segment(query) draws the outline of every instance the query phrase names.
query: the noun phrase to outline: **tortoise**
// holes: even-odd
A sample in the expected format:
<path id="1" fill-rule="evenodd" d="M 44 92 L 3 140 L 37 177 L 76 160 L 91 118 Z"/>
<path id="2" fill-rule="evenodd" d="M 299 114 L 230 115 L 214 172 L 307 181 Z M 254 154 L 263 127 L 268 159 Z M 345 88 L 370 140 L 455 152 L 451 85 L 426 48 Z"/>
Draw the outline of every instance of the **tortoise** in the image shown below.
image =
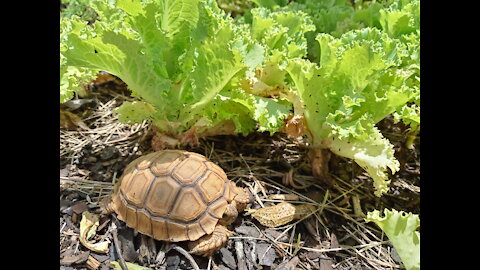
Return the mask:
<path id="1" fill-rule="evenodd" d="M 210 256 L 224 245 L 233 233 L 226 228 L 234 222 L 239 212 L 243 211 L 250 200 L 249 192 L 244 189 L 236 186 L 234 182 L 230 181 L 222 168 L 210 161 L 204 156 L 196 153 L 180 150 L 163 150 L 144 155 L 131 162 L 125 169 L 119 181 L 115 184 L 114 191 L 109 200 L 103 207 L 102 212 L 107 215 L 116 212 L 118 218 L 126 223 L 130 227 L 157 240 L 172 242 L 189 241 L 190 253 L 206 257 Z"/>

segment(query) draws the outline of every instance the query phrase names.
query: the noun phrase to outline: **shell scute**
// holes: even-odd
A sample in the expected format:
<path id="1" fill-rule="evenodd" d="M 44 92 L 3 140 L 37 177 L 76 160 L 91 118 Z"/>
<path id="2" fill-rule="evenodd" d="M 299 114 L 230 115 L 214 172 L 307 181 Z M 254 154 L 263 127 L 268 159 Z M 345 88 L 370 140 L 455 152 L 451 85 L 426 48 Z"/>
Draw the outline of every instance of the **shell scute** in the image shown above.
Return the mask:
<path id="1" fill-rule="evenodd" d="M 138 207 L 143 207 L 144 202 L 147 194 L 147 191 L 150 185 L 155 178 L 153 174 L 147 169 L 136 172 L 131 179 L 129 184 L 129 188 L 123 190 L 126 198 L 128 202 Z"/>
<path id="2" fill-rule="evenodd" d="M 209 203 L 215 200 L 221 196 L 222 195 L 223 195 L 224 190 L 225 180 L 219 176 L 214 172 L 210 171 L 208 172 L 207 172 L 204 178 L 199 181 L 198 186 L 198 187 L 201 191 L 201 193 L 204 197 L 206 202 Z"/>
<path id="3" fill-rule="evenodd" d="M 181 190 L 181 186 L 174 180 L 168 176 L 163 177 L 158 177 L 152 185 L 149 193 L 145 203 L 145 207 L 154 215 L 162 217 L 166 217 L 173 204 L 174 204 L 177 193 Z"/>
<path id="4" fill-rule="evenodd" d="M 206 170 L 205 163 L 197 159 L 185 159 L 175 168 L 172 174 L 175 178 L 178 181 L 182 184 L 186 185 L 194 183 L 197 180 L 203 175 Z"/>
<path id="5" fill-rule="evenodd" d="M 177 202 L 174 206 L 170 215 L 172 219 L 184 221 L 190 221 L 199 217 L 206 210 L 206 206 L 199 194 L 194 190 L 196 189 L 189 187 L 191 188 L 183 188 L 177 198 Z"/>
<path id="6" fill-rule="evenodd" d="M 154 161 L 151 166 L 151 169 L 154 174 L 158 176 L 164 175 L 168 175 L 175 167 L 181 160 L 182 156 L 182 154 L 177 151 L 165 151 L 158 155 Z"/>

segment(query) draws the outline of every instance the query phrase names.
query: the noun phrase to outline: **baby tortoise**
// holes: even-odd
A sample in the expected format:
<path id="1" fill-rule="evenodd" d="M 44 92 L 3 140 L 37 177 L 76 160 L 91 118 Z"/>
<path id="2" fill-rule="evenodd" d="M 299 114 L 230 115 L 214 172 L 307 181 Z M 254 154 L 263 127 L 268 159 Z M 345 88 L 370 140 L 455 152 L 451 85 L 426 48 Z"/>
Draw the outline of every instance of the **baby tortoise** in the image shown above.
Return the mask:
<path id="1" fill-rule="evenodd" d="M 190 253 L 203 256 L 209 256 L 222 247 L 233 233 L 226 228 L 234 222 L 239 212 L 243 211 L 250 200 L 248 192 L 242 188 L 237 187 L 234 182 L 229 181 L 224 171 L 217 165 L 202 155 L 181 150 L 163 150 L 143 156 L 135 160 L 127 166 L 119 182 L 115 185 L 113 194 L 103 210 L 105 214 L 116 212 L 118 218 L 123 221 L 130 227 L 157 240 L 172 242 L 189 241 Z"/>

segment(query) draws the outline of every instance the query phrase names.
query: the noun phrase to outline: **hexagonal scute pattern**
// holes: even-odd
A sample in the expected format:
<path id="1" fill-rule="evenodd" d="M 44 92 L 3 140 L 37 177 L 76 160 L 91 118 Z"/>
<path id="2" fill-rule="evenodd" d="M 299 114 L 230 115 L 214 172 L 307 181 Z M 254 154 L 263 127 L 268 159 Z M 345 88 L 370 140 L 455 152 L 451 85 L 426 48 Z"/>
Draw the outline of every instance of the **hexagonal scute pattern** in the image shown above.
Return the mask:
<path id="1" fill-rule="evenodd" d="M 207 160 L 206 157 L 200 154 L 192 152 L 188 152 L 189 159 L 191 157 L 195 159 L 197 159 L 201 161 L 205 161 Z"/>
<path id="2" fill-rule="evenodd" d="M 172 175 L 174 176 L 176 180 L 185 185 L 194 183 L 201 175 L 205 172 L 206 168 L 205 164 L 201 161 L 193 158 L 189 158 L 182 161 L 174 170 Z"/>
<path id="3" fill-rule="evenodd" d="M 176 150 L 166 150 L 148 154 L 137 159 L 130 163 L 125 170 L 121 180 L 115 187 L 115 192 L 112 198 L 114 203 L 114 209 L 117 213 L 118 218 L 126 222 L 128 226 L 136 229 L 143 234 L 149 235 L 158 240 L 171 241 L 180 241 L 189 240 L 194 241 L 206 234 L 212 233 L 216 225 L 235 195 L 235 184 L 227 180 L 225 172 L 217 165 L 213 163 L 200 154 Z"/>
<path id="4" fill-rule="evenodd" d="M 173 169 L 180 161 L 183 154 L 177 151 L 165 151 L 158 155 L 152 163 L 150 168 L 154 174 L 159 176 L 161 175 L 165 175 L 170 174 Z"/>
<path id="5" fill-rule="evenodd" d="M 180 193 L 170 215 L 170 218 L 183 221 L 190 221 L 198 217 L 206 210 L 206 206 L 203 202 L 201 197 L 195 190 L 194 188 L 183 188 Z"/>
<path id="6" fill-rule="evenodd" d="M 213 232 L 218 221 L 219 220 L 215 218 L 207 214 L 206 213 L 199 221 L 199 222 L 203 229 L 207 234 L 211 234 Z"/>
<path id="7" fill-rule="evenodd" d="M 122 191 L 125 195 L 125 197 L 129 203 L 133 204 L 137 207 L 143 207 L 144 201 L 147 194 L 147 190 L 152 182 L 155 178 L 148 168 L 145 170 L 141 170 L 134 174 L 129 185 L 128 189 L 122 189 Z"/>
<path id="8" fill-rule="evenodd" d="M 221 219 L 226 209 L 228 204 L 226 200 L 223 197 L 212 204 L 210 205 L 209 209 L 209 213 L 214 217 Z"/>
<path id="9" fill-rule="evenodd" d="M 133 170 L 127 173 L 126 173 L 121 177 L 120 188 L 125 191 L 126 190 L 128 190 L 129 185 L 131 181 L 132 177 L 136 170 L 134 168 Z"/>
<path id="10" fill-rule="evenodd" d="M 216 164 L 212 162 L 206 162 L 206 165 L 209 170 L 213 171 L 219 175 L 221 177 L 225 177 L 223 178 L 228 179 L 227 175 L 226 174 L 222 168 Z"/>
<path id="11" fill-rule="evenodd" d="M 169 176 L 159 177 L 155 180 L 150 189 L 145 205 L 146 209 L 156 216 L 166 217 L 174 202 L 178 192 L 180 191 L 181 187 L 176 181 Z"/>
<path id="12" fill-rule="evenodd" d="M 190 241 L 194 241 L 198 239 L 202 236 L 206 234 L 205 233 L 198 222 L 194 223 L 192 223 L 187 225 L 187 231 L 188 237 Z"/>
<path id="13" fill-rule="evenodd" d="M 168 241 L 170 241 L 175 242 L 188 240 L 186 225 L 180 224 L 170 221 L 166 223 L 169 237 Z"/>
<path id="14" fill-rule="evenodd" d="M 198 184 L 199 189 L 201 190 L 201 194 L 204 196 L 205 200 L 209 203 L 220 197 L 223 193 L 224 190 L 225 180 L 223 179 L 215 173 L 211 171 L 208 171 L 203 179 L 202 178 Z"/>

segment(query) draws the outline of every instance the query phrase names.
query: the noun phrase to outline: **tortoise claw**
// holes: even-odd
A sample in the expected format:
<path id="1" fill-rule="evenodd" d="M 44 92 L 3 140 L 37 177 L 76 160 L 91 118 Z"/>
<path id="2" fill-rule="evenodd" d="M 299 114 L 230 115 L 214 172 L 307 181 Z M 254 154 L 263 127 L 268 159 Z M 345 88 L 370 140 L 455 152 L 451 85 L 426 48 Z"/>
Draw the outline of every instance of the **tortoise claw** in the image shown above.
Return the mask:
<path id="1" fill-rule="evenodd" d="M 206 235 L 195 241 L 189 243 L 190 252 L 189 253 L 205 257 L 208 257 L 214 254 L 218 250 L 225 245 L 229 237 L 233 235 L 234 233 L 228 230 L 225 226 L 221 225 L 217 225 L 211 235 Z"/>

